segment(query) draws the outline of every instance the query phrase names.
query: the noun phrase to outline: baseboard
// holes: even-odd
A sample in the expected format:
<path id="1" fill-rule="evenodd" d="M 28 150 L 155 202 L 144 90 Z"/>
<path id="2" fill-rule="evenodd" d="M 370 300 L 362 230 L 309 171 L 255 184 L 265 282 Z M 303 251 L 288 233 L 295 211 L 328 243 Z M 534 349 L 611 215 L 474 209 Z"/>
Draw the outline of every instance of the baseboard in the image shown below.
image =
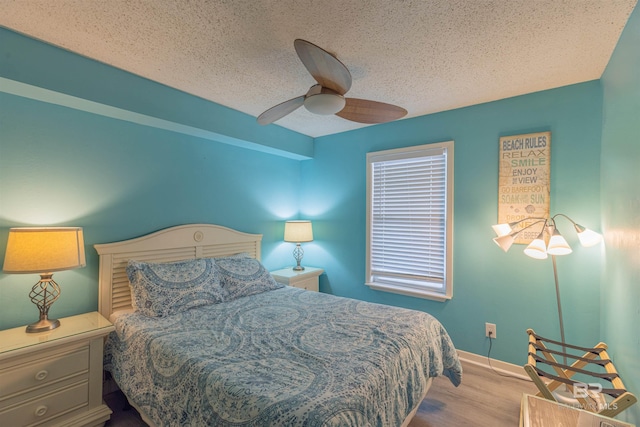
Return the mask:
<path id="1" fill-rule="evenodd" d="M 486 356 L 476 354 L 464 351 L 457 350 L 459 358 L 461 361 L 489 369 L 494 368 L 492 369 L 504 374 L 511 375 L 521 379 L 532 381 L 526 373 L 523 367 L 518 365 L 513 364 L 495 359 L 491 359 L 491 366 Z"/>

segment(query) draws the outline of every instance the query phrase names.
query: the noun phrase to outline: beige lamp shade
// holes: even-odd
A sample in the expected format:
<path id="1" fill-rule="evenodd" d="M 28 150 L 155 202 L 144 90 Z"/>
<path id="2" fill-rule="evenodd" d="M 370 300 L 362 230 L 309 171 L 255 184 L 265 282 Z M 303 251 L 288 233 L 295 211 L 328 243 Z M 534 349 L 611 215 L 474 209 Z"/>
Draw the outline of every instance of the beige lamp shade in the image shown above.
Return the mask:
<path id="1" fill-rule="evenodd" d="M 553 255 L 566 255 L 572 253 L 572 249 L 564 238 L 559 232 L 557 228 L 555 228 L 549 242 L 547 249 L 548 254 Z"/>
<path id="2" fill-rule="evenodd" d="M 86 265 L 84 248 L 83 231 L 82 227 L 32 227 L 28 228 L 10 228 L 3 268 L 4 273 L 49 273 L 82 267 Z"/>
<path id="3" fill-rule="evenodd" d="M 492 226 L 493 229 L 497 236 L 500 237 L 510 234 L 512 231 L 512 227 L 507 223 L 503 223 L 499 224 L 496 224 Z"/>
<path id="4" fill-rule="evenodd" d="M 590 247 L 596 245 L 602 241 L 602 236 L 598 233 L 584 227 L 578 224 L 575 224 L 575 228 L 580 242 L 582 246 L 586 247 Z"/>
<path id="5" fill-rule="evenodd" d="M 515 240 L 514 236 L 511 234 L 507 234 L 499 237 L 493 238 L 493 241 L 506 252 L 510 249 Z"/>
<path id="6" fill-rule="evenodd" d="M 285 224 L 284 241 L 296 243 L 307 242 L 313 241 L 313 237 L 312 226 L 311 222 L 307 220 L 296 220 L 294 221 L 287 221 Z"/>
<path id="7" fill-rule="evenodd" d="M 546 248 L 546 244 L 544 240 L 543 233 L 539 233 L 541 234 L 535 239 L 525 248 L 524 253 L 528 256 L 535 259 L 544 259 L 548 258 L 548 254 Z"/>

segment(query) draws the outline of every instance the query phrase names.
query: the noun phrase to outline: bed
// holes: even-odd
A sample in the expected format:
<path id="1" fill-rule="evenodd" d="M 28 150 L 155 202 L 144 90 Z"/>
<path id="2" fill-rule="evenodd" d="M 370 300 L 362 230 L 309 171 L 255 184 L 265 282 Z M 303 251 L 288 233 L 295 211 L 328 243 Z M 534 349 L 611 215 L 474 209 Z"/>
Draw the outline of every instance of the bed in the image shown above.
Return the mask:
<path id="1" fill-rule="evenodd" d="M 216 225 L 193 224 L 174 227 L 126 241 L 94 245 L 100 257 L 99 311 L 114 323 L 116 330 L 109 336 L 105 348 L 105 366 L 127 398 L 150 426 L 407 426 L 436 376 L 446 375 L 455 386 L 461 382 L 462 370 L 450 337 L 438 321 L 426 313 L 333 296 L 277 284 L 260 263 L 262 235 L 244 233 Z"/>

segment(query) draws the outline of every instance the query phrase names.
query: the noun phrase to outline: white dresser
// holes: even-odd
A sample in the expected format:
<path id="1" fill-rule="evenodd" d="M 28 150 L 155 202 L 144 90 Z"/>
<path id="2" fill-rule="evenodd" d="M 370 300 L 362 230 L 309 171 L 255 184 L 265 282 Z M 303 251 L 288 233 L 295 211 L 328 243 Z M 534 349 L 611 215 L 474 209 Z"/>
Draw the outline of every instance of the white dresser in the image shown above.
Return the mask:
<path id="1" fill-rule="evenodd" d="M 24 327 L 0 331 L 0 426 L 30 426 L 63 427 L 102 426 L 109 418 L 112 411 L 102 401 L 103 359 L 103 338 L 114 329 L 112 324 L 96 312 L 59 319 L 62 325 L 51 331 L 27 334 Z"/>
<path id="2" fill-rule="evenodd" d="M 301 271 L 295 271 L 290 267 L 271 272 L 271 274 L 277 282 L 286 285 L 308 290 L 318 292 L 319 290 L 319 276 L 323 273 L 323 269 L 312 267 L 305 267 L 305 270 Z"/>

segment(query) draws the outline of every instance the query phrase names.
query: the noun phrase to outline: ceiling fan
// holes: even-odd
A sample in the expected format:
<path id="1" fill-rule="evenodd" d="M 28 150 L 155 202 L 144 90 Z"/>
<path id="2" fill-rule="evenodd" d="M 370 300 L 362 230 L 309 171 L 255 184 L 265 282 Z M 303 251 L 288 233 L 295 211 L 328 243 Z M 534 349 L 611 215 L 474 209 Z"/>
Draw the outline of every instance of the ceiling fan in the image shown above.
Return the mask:
<path id="1" fill-rule="evenodd" d="M 306 94 L 281 103 L 265 111 L 257 117 L 258 124 L 266 125 L 278 120 L 304 105 L 306 109 L 313 113 L 323 115 L 335 115 L 351 121 L 368 124 L 382 123 L 395 120 L 403 117 L 408 113 L 405 109 L 397 106 L 381 102 L 361 99 L 343 97 L 351 87 L 352 80 L 351 75 L 346 66 L 333 55 L 319 47 L 307 41 L 297 38 L 294 42 L 295 49 L 303 64 L 318 83 L 312 86 Z"/>

